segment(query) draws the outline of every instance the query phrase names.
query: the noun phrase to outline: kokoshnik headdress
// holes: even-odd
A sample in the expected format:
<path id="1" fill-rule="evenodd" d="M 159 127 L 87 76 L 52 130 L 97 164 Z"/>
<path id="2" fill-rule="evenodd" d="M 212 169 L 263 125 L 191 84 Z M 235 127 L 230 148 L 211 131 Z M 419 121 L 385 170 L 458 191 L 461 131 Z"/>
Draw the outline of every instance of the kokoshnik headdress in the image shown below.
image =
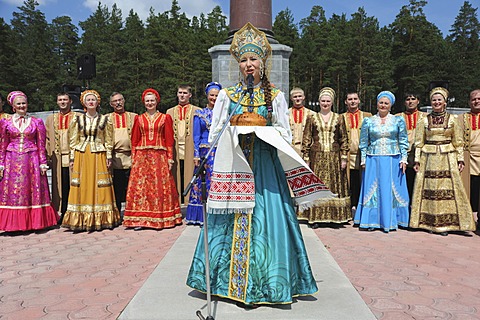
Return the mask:
<path id="1" fill-rule="evenodd" d="M 445 88 L 441 87 L 436 87 L 431 90 L 429 96 L 431 100 L 434 94 L 439 94 L 443 96 L 446 102 L 447 100 L 449 95 L 449 91 Z"/>
<path id="2" fill-rule="evenodd" d="M 264 32 L 260 31 L 249 22 L 247 24 L 237 31 L 234 35 L 230 48 L 230 52 L 239 63 L 241 59 L 245 54 L 254 54 L 258 56 L 264 63 L 271 54 L 272 50 L 270 45 Z"/>
<path id="3" fill-rule="evenodd" d="M 321 97 L 327 95 L 325 96 L 330 96 L 332 100 L 332 103 L 335 99 L 335 92 L 332 88 L 328 87 L 325 87 L 321 89 L 319 95 L 319 101 Z"/>
<path id="4" fill-rule="evenodd" d="M 101 99 L 101 97 L 99 93 L 95 90 L 89 89 L 91 90 L 86 90 L 82 92 L 80 96 L 80 100 L 81 104 L 85 107 L 87 107 L 85 99 L 88 95 L 94 95 L 96 98 L 98 105 L 100 105 Z"/>

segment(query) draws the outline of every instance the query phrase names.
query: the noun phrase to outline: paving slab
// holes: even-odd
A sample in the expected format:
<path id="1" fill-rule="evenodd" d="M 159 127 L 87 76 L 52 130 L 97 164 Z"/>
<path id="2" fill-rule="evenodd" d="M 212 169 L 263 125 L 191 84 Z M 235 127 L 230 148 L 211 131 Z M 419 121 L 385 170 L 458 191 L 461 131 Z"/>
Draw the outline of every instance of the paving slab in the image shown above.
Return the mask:
<path id="1" fill-rule="evenodd" d="M 235 303 L 228 300 L 212 297 L 212 316 L 217 320 L 229 319 L 244 320 L 260 319 L 265 320 L 301 319 L 306 320 L 334 320 L 343 319 L 368 320 L 376 318 L 312 229 L 302 224 L 301 227 L 313 272 L 320 292 L 312 296 L 295 299 L 292 305 L 266 306 L 248 310 L 238 307 Z M 151 319 L 182 320 L 199 319 L 196 314 L 197 310 L 201 311 L 205 318 L 207 315 L 206 296 L 186 286 L 185 282 L 195 247 L 193 244 L 197 241 L 200 229 L 196 227 L 187 227 L 164 258 L 155 269 L 120 315 L 118 320 L 136 320 Z"/>

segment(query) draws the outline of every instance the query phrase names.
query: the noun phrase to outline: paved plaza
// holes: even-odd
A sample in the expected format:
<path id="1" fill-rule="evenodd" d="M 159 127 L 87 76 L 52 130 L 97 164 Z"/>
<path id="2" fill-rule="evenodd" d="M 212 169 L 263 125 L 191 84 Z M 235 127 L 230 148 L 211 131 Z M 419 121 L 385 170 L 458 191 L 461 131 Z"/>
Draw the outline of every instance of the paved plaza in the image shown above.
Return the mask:
<path id="1" fill-rule="evenodd" d="M 173 229 L 159 231 L 151 230 L 134 231 L 123 227 L 91 233 L 74 233 L 59 228 L 38 232 L 14 233 L 0 233 L 0 319 L 168 319 L 198 319 L 195 313 L 198 308 L 206 315 L 204 295 L 196 293 L 185 286 L 186 273 L 198 232 L 198 227 L 181 226 Z M 480 235 L 473 233 L 452 233 L 445 237 L 422 231 L 400 230 L 386 234 L 380 231 L 370 232 L 360 231 L 350 225 L 312 229 L 302 224 L 302 230 L 320 292 L 310 299 L 298 299 L 292 305 L 284 307 L 262 307 L 252 310 L 244 310 L 225 300 L 213 299 L 213 314 L 216 320 L 229 319 L 375 319 L 480 319 Z M 172 316 L 172 309 L 188 317 Z M 152 308 L 158 311 L 153 317 L 150 313 Z M 157 288 L 168 288 L 160 292 Z M 169 279 L 161 278 L 172 274 Z"/>

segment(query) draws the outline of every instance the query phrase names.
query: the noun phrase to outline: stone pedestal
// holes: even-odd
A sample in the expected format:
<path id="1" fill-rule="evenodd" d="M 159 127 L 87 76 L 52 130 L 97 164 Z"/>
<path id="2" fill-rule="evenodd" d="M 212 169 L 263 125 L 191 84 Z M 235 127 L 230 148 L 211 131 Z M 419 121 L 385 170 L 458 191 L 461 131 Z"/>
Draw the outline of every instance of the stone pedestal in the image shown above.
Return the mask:
<path id="1" fill-rule="evenodd" d="M 238 63 L 231 55 L 229 51 L 230 45 L 223 44 L 212 47 L 208 50 L 212 60 L 212 80 L 221 83 L 223 87 L 231 86 L 239 82 L 239 70 Z M 289 96 L 289 58 L 292 52 L 292 48 L 288 46 L 280 44 L 271 44 L 272 50 L 272 55 L 268 60 L 271 65 L 268 76 L 270 82 L 286 94 L 287 100 Z"/>

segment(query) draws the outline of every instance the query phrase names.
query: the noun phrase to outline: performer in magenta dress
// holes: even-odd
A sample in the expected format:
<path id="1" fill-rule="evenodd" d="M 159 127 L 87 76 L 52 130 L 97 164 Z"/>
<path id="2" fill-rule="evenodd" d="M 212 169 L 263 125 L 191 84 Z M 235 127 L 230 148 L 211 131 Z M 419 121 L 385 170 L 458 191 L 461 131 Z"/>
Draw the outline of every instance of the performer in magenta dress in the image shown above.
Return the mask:
<path id="1" fill-rule="evenodd" d="M 27 115 L 28 104 L 26 95 L 20 91 L 12 91 L 7 98 L 15 113 L 12 117 L 0 120 L 0 135 L 1 139 L 0 148 L 0 230 L 9 231 L 22 231 L 43 229 L 57 224 L 59 217 L 53 208 L 51 203 L 46 172 L 48 168 L 47 164 L 45 147 L 46 139 L 46 130 L 42 120 L 31 116 Z"/>

